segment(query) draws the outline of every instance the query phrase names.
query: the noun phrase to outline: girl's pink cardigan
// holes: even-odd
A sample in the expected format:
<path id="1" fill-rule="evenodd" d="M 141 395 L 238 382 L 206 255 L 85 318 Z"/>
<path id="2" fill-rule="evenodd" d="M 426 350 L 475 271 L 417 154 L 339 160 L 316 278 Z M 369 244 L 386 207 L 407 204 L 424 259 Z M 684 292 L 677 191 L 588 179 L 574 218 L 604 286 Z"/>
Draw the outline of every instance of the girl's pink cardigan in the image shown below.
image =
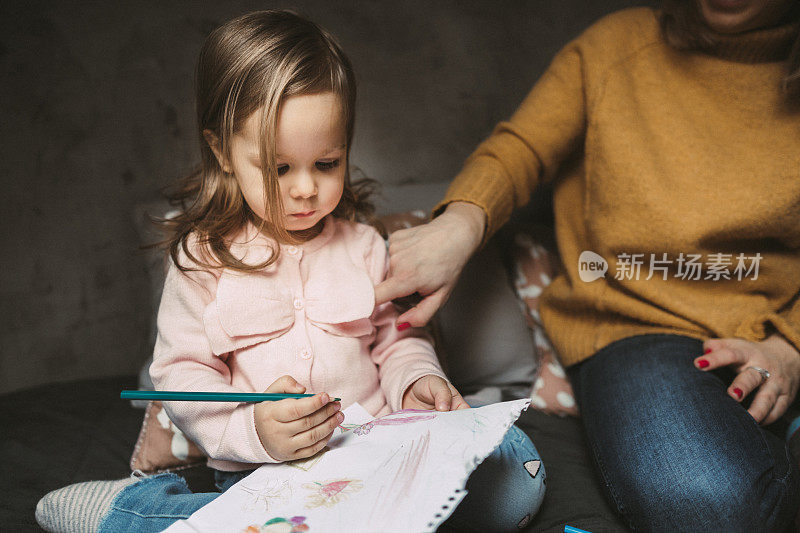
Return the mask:
<path id="1" fill-rule="evenodd" d="M 342 399 L 343 409 L 356 401 L 376 417 L 400 409 L 403 393 L 415 381 L 428 373 L 445 378 L 430 342 L 422 330 L 411 328 L 399 333 L 394 325 L 397 314 L 391 303 L 375 307 L 373 286 L 383 280 L 389 265 L 384 241 L 372 227 L 328 217 L 320 235 L 300 246 L 283 246 L 278 261 L 261 272 L 244 274 L 225 269 L 183 273 L 170 264 L 158 315 L 158 334 L 150 373 L 157 390 L 261 392 L 282 375 L 289 374 L 313 393 L 324 392 Z M 254 404 L 199 402 L 164 402 L 171 420 L 208 454 L 211 468 L 230 471 L 253 468 L 253 463 L 277 462 L 264 450 L 254 426 Z M 233 242 L 231 252 L 249 263 L 265 261 L 275 243 L 248 226 Z M 185 256 L 180 257 L 183 265 L 191 264 Z"/>

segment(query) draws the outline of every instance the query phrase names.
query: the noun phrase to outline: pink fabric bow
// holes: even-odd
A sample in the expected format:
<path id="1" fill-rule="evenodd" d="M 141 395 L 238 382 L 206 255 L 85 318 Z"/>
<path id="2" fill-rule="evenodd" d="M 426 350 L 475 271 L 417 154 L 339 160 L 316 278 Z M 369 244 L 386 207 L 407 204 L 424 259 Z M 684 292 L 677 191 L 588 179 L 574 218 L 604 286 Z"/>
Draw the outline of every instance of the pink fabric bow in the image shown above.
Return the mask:
<path id="1" fill-rule="evenodd" d="M 278 276 L 277 272 L 287 272 L 287 265 L 271 266 L 263 271 L 245 274 L 225 269 L 220 276 L 215 299 L 206 307 L 203 318 L 205 330 L 214 354 L 220 355 L 281 336 L 293 327 L 298 317 L 305 317 L 309 323 L 334 335 L 353 337 L 368 335 L 374 331 L 371 319 L 374 308 L 374 288 L 366 272 L 352 264 L 331 265 L 324 269 L 309 269 L 317 275 L 309 277 L 302 285 L 302 294 L 293 294 L 285 276 Z M 245 253 L 249 261 L 263 261 L 269 252 L 267 246 L 249 246 Z M 293 260 L 280 256 L 278 263 Z M 309 261 L 318 261 L 325 258 L 315 256 Z M 302 272 L 296 267 L 298 276 Z"/>

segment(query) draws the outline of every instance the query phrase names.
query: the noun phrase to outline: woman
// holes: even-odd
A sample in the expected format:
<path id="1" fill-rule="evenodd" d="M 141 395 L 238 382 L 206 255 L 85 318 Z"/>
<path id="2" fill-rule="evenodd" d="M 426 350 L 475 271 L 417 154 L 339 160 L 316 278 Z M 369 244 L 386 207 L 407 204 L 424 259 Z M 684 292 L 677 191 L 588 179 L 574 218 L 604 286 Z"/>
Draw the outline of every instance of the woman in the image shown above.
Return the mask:
<path id="1" fill-rule="evenodd" d="M 564 269 L 541 298 L 540 313 L 549 337 L 569 370 L 593 454 L 608 496 L 634 531 L 784 531 L 800 505 L 800 473 L 783 440 L 762 428 L 782 416 L 795 397 L 800 379 L 800 214 L 800 9 L 794 0 L 674 0 L 665 3 L 663 13 L 644 8 L 623 11 L 600 20 L 561 52 L 510 120 L 499 125 L 466 162 L 430 224 L 394 234 L 390 244 L 391 276 L 375 290 L 378 303 L 417 291 L 426 297 L 417 307 L 398 317 L 398 328 L 423 325 L 445 301 L 468 257 L 529 198 L 538 183 L 553 180 L 556 235 Z"/>

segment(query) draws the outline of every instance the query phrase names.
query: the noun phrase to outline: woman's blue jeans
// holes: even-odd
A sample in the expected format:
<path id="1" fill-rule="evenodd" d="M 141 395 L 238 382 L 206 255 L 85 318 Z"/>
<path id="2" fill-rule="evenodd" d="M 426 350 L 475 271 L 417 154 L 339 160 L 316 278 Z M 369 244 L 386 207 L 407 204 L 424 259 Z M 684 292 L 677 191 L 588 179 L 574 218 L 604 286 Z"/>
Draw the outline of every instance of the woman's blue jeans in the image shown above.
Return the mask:
<path id="1" fill-rule="evenodd" d="M 608 345 L 586 360 L 568 370 L 577 398 L 588 441 L 607 496 L 634 531 L 695 532 L 785 532 L 800 506 L 800 475 L 797 464 L 782 439 L 759 426 L 742 405 L 727 395 L 726 390 L 733 378 L 731 370 L 704 372 L 694 367 L 693 360 L 704 352 L 700 340 L 677 335 L 651 334 L 627 338 Z"/>
<path id="2" fill-rule="evenodd" d="M 499 446 L 474 470 L 467 483 L 468 493 L 444 525 L 459 531 L 514 531 L 528 523 L 539 508 L 544 495 L 545 472 L 538 453 L 530 439 L 517 426 L 512 426 Z M 99 532 L 118 533 L 128 532 L 145 533 L 162 531 L 178 520 L 187 518 L 253 471 L 240 472 L 215 472 L 216 486 L 220 492 L 192 493 L 183 478 L 175 474 L 167 473 L 147 477 L 125 488 L 113 501 L 109 513 L 101 520 Z M 530 465 L 533 461 L 539 461 L 537 470 Z"/>

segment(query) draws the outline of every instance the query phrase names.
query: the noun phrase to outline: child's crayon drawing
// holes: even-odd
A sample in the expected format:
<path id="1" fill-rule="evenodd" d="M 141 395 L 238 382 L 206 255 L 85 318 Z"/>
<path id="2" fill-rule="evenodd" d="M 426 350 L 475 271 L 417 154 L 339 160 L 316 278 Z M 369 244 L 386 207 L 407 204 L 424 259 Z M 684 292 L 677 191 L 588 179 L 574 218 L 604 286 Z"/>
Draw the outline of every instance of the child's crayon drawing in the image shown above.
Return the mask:
<path id="1" fill-rule="evenodd" d="M 243 510 L 256 510 L 268 511 L 271 505 L 279 501 L 289 500 L 292 495 L 292 488 L 289 480 L 279 480 L 269 479 L 263 483 L 256 485 L 251 485 L 246 482 L 240 484 L 239 486 L 248 496 L 243 505 Z"/>
<path id="2" fill-rule="evenodd" d="M 379 425 L 390 426 L 407 424 L 425 420 L 430 420 L 436 417 L 435 412 L 425 410 L 409 409 L 405 409 L 381 417 L 360 425 L 350 424 L 342 424 L 339 426 L 343 432 L 353 430 L 356 435 L 363 436 L 369 434 L 372 428 Z M 403 415 L 410 413 L 425 413 L 411 416 L 396 416 Z"/>
<path id="3" fill-rule="evenodd" d="M 472 419 L 473 417 L 472 424 L 469 426 L 473 436 L 473 439 L 478 438 L 479 433 L 481 433 L 488 425 L 488 421 L 484 415 L 480 414 L 478 410 L 472 409 Z"/>
<path id="4" fill-rule="evenodd" d="M 242 533 L 297 533 L 310 531 L 310 527 L 305 523 L 306 517 L 296 516 L 289 519 L 276 517 L 265 522 L 262 526 L 252 525 L 243 530 Z"/>
<path id="5" fill-rule="evenodd" d="M 308 471 L 321 460 L 324 455 L 329 449 L 327 446 L 316 454 L 308 458 L 291 461 L 287 462 L 286 464 L 304 471 Z"/>
<path id="6" fill-rule="evenodd" d="M 311 509 L 323 506 L 326 507 L 331 507 L 347 498 L 349 494 L 356 492 L 362 489 L 365 486 L 361 480 L 353 479 L 333 479 L 320 483 L 316 482 L 303 484 L 302 487 L 312 491 L 307 498 L 306 508 Z"/>
<path id="7" fill-rule="evenodd" d="M 342 431 L 344 433 L 354 430 L 360 427 L 362 425 L 360 424 L 349 424 L 343 423 L 338 426 Z"/>
<path id="8" fill-rule="evenodd" d="M 177 522 L 167 530 L 171 533 L 273 533 L 360 531 L 387 533 L 432 532 L 449 517 L 466 495 L 465 484 L 474 467 L 487 457 L 530 401 L 525 399 L 472 409 L 443 412 L 407 410 L 376 418 L 357 403 L 347 407 L 344 413 L 349 426 L 333 435 L 326 450 L 313 457 L 291 462 L 263 465 L 186 520 Z M 516 462 L 516 468 L 524 468 L 531 481 L 544 479 L 545 466 L 531 455 Z M 513 523 L 530 526 L 531 518 L 522 511 Z"/>
<path id="9" fill-rule="evenodd" d="M 397 472 L 389 482 L 384 484 L 381 488 L 370 511 L 369 522 L 377 521 L 377 515 L 384 514 L 391 517 L 391 509 L 399 503 L 411 497 L 418 479 L 418 473 L 424 469 L 429 458 L 431 434 L 428 430 L 421 438 L 401 447 L 379 466 L 381 470 Z"/>

